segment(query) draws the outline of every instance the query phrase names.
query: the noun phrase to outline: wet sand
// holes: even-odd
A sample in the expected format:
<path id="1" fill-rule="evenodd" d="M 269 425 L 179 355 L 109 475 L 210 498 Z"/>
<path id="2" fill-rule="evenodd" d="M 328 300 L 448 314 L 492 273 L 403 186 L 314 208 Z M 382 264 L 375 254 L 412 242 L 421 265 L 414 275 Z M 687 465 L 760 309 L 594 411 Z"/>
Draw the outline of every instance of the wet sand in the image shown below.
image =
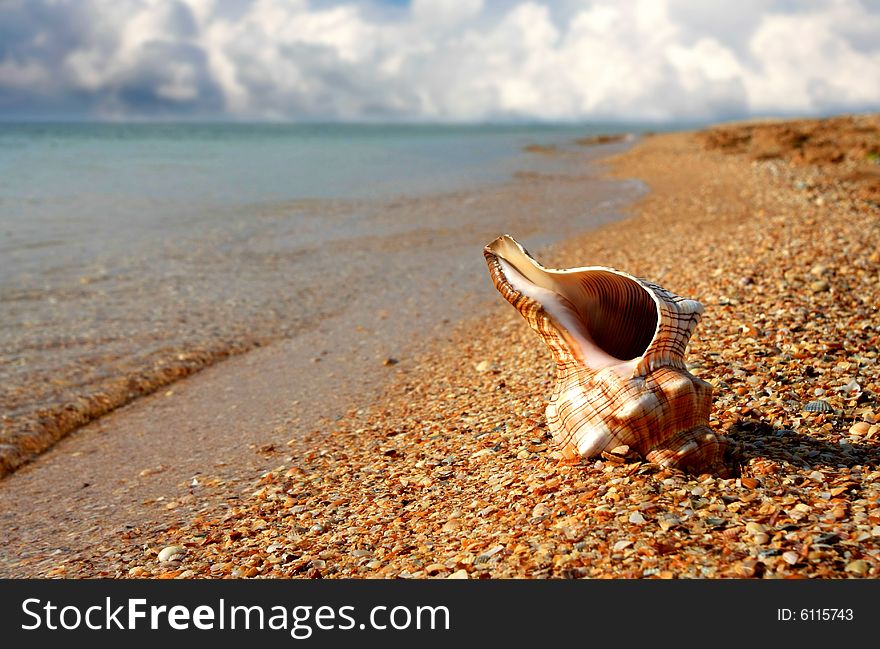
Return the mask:
<path id="1" fill-rule="evenodd" d="M 540 245 L 620 217 L 622 206 L 642 191 L 640 182 L 596 179 L 595 158 L 627 147 L 626 143 L 561 150 L 510 184 L 441 195 L 400 197 L 390 201 L 325 203 L 307 206 L 340 224 L 335 236 L 307 229 L 285 209 L 247 219 L 248 232 L 232 241 L 210 237 L 167 243 L 161 272 L 146 272 L 155 262 L 145 258 L 132 265 L 144 272 L 106 281 L 110 288 L 98 290 L 101 281 L 76 283 L 59 295 L 60 307 L 48 309 L 34 357 L 45 369 L 12 383 L 21 399 L 7 439 L 23 438 L 47 445 L 66 432 L 62 426 L 37 428 L 44 421 L 59 422 L 58 410 L 34 418 L 27 404 L 51 404 L 53 394 L 68 395 L 72 387 L 88 389 L 74 410 L 62 405 L 60 421 L 69 427 L 94 419 L 0 482 L 3 527 L 0 572 L 8 576 L 42 576 L 63 561 L 89 566 L 91 575 L 106 574 L 114 556 L 104 556 L 120 534 L 144 536 L 145 542 L 207 510 L 224 505 L 229 493 L 248 492 L 252 477 L 277 465 L 293 428 L 302 434 L 325 429 L 354 404 L 365 408 L 379 398 L 387 382 L 412 370 L 412 360 L 427 341 L 443 337 L 454 323 L 480 312 L 495 298 L 484 274 L 480 247 L 501 229 L 513 228 Z M 97 304 L 114 311 L 105 318 L 91 318 L 67 347 L 41 343 L 66 335 L 70 311 L 92 312 Z M 6 350 L 17 346 L 28 329 L 7 333 Z M 174 380 L 232 354 L 247 351 L 181 381 Z M 34 311 L 23 308 L 7 317 L 21 319 Z M 186 323 L 179 328 L 163 326 L 175 318 Z M 90 356 L 99 350 L 116 363 Z M 131 373 L 141 382 L 132 389 Z M 46 374 L 59 379 L 43 383 Z"/>
<path id="2" fill-rule="evenodd" d="M 532 166 L 526 176 L 504 187 L 438 195 L 404 196 L 388 200 L 310 201 L 260 207 L 241 214 L 217 214 L 159 228 L 130 245 L 113 240 L 102 253 L 100 240 L 71 243 L 93 252 L 41 257 L 38 253 L 5 270 L 0 295 L 3 326 L 0 330 L 0 476 L 8 473 L 81 425 L 225 358 L 322 326 L 330 317 L 358 312 L 373 314 L 372 322 L 358 322 L 370 330 L 343 332 L 313 353 L 317 356 L 353 342 L 353 353 L 392 355 L 397 340 L 442 318 L 460 320 L 469 308 L 458 302 L 477 290 L 486 293 L 476 274 L 479 259 L 470 254 L 472 246 L 506 226 L 550 240 L 615 218 L 617 206 L 639 187 L 583 180 L 600 148 L 570 148 Z"/>

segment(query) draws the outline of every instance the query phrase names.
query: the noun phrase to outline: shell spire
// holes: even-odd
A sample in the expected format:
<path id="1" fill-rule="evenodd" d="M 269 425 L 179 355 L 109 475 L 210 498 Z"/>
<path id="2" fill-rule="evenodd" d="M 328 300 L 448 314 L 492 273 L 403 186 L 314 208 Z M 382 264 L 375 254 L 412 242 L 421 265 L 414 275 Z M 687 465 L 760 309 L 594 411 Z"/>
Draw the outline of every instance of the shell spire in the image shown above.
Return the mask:
<path id="1" fill-rule="evenodd" d="M 548 269 L 541 265 L 513 238 L 504 234 L 483 249 L 493 283 L 503 297 L 515 307 L 548 346 L 556 362 L 556 383 L 547 408 L 547 422 L 557 444 L 567 452 L 591 457 L 624 444 L 653 462 L 694 472 L 730 473 L 723 459 L 729 442 L 708 427 L 713 387 L 689 373 L 684 360 L 687 346 L 704 310 L 699 302 L 678 296 L 657 285 L 611 268 L 597 266 L 568 269 Z"/>

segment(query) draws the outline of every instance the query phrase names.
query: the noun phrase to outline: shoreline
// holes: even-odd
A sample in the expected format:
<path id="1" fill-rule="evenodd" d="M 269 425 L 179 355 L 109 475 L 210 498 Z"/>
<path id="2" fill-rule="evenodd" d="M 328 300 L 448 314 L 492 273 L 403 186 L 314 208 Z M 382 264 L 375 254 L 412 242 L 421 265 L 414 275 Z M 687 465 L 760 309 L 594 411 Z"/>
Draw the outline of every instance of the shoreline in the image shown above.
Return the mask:
<path id="1" fill-rule="evenodd" d="M 548 353 L 508 305 L 500 303 L 437 343 L 374 407 L 353 411 L 326 429 L 292 441 L 280 465 L 254 482 L 249 498 L 230 502 L 222 517 L 205 515 L 154 540 L 145 552 L 134 553 L 122 537 L 115 576 L 175 578 L 210 577 L 377 577 L 384 578 L 637 577 L 671 578 L 760 577 L 862 578 L 880 576 L 880 371 L 875 328 L 880 250 L 877 204 L 860 198 L 861 188 L 811 165 L 789 164 L 786 151 L 771 159 L 751 160 L 746 154 L 706 148 L 696 133 L 655 136 L 612 162 L 616 173 L 646 179 L 652 191 L 633 208 L 634 216 L 563 242 L 539 257 L 550 266 L 610 265 L 658 282 L 681 295 L 701 300 L 708 309 L 690 347 L 689 366 L 716 389 L 711 425 L 736 441 L 741 476 L 729 479 L 687 475 L 638 461 L 585 460 L 566 464 L 549 444 L 543 412 L 553 376 Z M 156 556 L 166 544 L 183 548 L 181 559 L 163 564 Z M 816 398 L 828 402 L 831 413 L 810 413 L 803 407 Z"/>
<path id="2" fill-rule="evenodd" d="M 271 236 L 255 234 L 252 251 L 249 240 L 236 243 L 230 252 L 242 255 L 242 268 L 256 263 L 268 279 L 250 280 L 254 287 L 252 294 L 232 292 L 225 300 L 202 281 L 183 279 L 173 276 L 153 287 L 159 280 L 137 280 L 136 289 L 122 289 L 117 286 L 133 279 L 112 280 L 108 289 L 104 277 L 83 276 L 74 288 L 58 287 L 49 293 L 57 302 L 70 305 L 60 321 L 47 320 L 30 336 L 26 332 L 5 345 L 12 351 L 12 364 L 21 365 L 27 354 L 34 369 L 6 377 L 4 397 L 8 407 L 0 424 L 0 480 L 36 457 L 69 434 L 96 420 L 229 358 L 295 336 L 348 307 L 354 293 L 346 285 L 337 287 L 350 293 L 348 299 L 334 301 L 311 290 L 285 286 L 284 274 L 304 277 L 300 284 L 318 284 L 327 272 L 338 274 L 339 261 L 351 256 L 368 274 L 377 270 L 358 250 L 360 242 L 381 254 L 416 244 L 417 238 L 435 237 L 449 246 L 449 227 L 438 214 L 443 210 L 453 210 L 496 193 L 512 194 L 548 177 L 515 175 L 507 182 L 474 189 L 397 196 L 372 200 L 315 201 L 260 208 L 254 216 L 252 229 L 265 224 Z M 310 244 L 302 238 L 323 236 L 309 224 L 300 233 L 298 222 L 341 218 L 350 219 L 359 235 Z M 230 269 L 197 249 L 211 242 L 193 242 L 197 261 L 214 269 L 218 281 L 229 281 Z M 75 325 L 79 312 L 101 313 L 106 323 L 79 331 Z M 28 309 L 37 307 L 23 296 L 19 310 L 24 332 L 33 327 Z M 410 232 L 410 223 L 393 224 L 410 211 L 421 215 L 422 223 Z M 42 359 L 43 348 L 71 355 L 67 360 Z M 116 323 L 123 318 L 131 320 L 142 312 L 149 325 Z M 118 303 L 124 313 L 104 312 L 106 300 Z M 591 153 L 579 156 L 588 164 L 601 155 L 594 146 Z M 191 263 L 178 272 L 204 273 L 202 267 Z M 184 298 L 155 297 L 170 289 Z M 376 311 L 393 310 L 392 303 L 373 305 Z M 357 285 L 357 278 L 339 278 L 338 283 Z M 185 330 L 177 334 L 173 321 L 179 317 Z M 39 331 L 47 326 L 55 328 L 54 338 Z M 280 294 L 287 287 L 299 292 L 296 297 Z M 12 288 L 7 300 L 19 300 Z M 170 251 L 171 258 L 190 253 Z M 277 245 L 270 239 L 273 234 L 282 241 Z M 232 308 L 222 305 L 223 301 L 237 303 Z M 132 349 L 129 337 L 139 345 Z M 537 162 L 528 168 L 543 168 Z M 468 228 L 481 225 L 462 223 Z M 565 152 L 554 150 L 557 158 Z"/>
<path id="3" fill-rule="evenodd" d="M 880 372 L 874 323 L 879 302 L 880 234 L 877 205 L 858 197 L 859 187 L 823 173 L 820 166 L 790 164 L 785 157 L 752 161 L 745 153 L 707 149 L 697 133 L 654 136 L 611 161 L 612 175 L 643 178 L 652 191 L 629 210 L 631 216 L 535 252 L 547 266 L 610 265 L 656 282 L 707 307 L 687 357 L 692 371 L 715 386 L 712 426 L 735 439 L 742 476 L 731 479 L 689 476 L 638 461 L 562 463 L 549 442 L 543 412 L 553 377 L 548 353 L 513 310 L 500 300 L 438 338 L 422 355 L 403 362 L 374 404 L 356 408 L 311 429 L 283 420 L 263 461 L 252 463 L 255 478 L 215 484 L 209 465 L 176 506 L 174 523 L 116 529 L 56 557 L 35 551 L 16 566 L 13 546 L 4 564 L 11 575 L 71 577 L 382 577 L 386 578 L 613 577 L 876 577 L 880 572 L 880 405 Z M 801 411 L 807 400 L 826 399 L 836 412 L 813 414 Z M 181 559 L 160 563 L 158 553 L 169 544 L 184 548 Z"/>
<path id="4" fill-rule="evenodd" d="M 574 152 L 552 163 L 567 166 L 569 175 L 544 174 L 473 192 L 398 199 L 370 218 L 393 221 L 408 214 L 419 226 L 391 237 L 367 239 L 358 250 L 339 242 L 341 252 L 350 251 L 352 269 L 362 274 L 361 283 L 372 281 L 370 256 L 383 261 L 400 280 L 375 297 L 367 293 L 352 297 L 352 308 L 336 311 L 294 335 L 230 358 L 136 400 L 77 429 L 36 459 L 0 481 L 0 506 L 5 530 L 0 572 L 21 577 L 45 573 L 60 561 L 90 561 L 97 567 L 107 560 L 91 555 L 93 545 L 106 546 L 118 533 L 175 528 L 213 503 L 223 503 L 229 493 L 245 493 L 252 477 L 274 466 L 291 429 L 304 433 L 329 427 L 352 403 L 364 408 L 381 396 L 381 387 L 412 370 L 413 359 L 427 340 L 445 337 L 450 324 L 480 311 L 494 294 L 482 274 L 482 257 L 472 253 L 497 226 L 477 222 L 448 235 L 452 222 L 475 213 L 520 224 L 521 228 L 550 241 L 560 234 L 541 225 L 543 221 L 571 217 L 566 227 L 576 228 L 590 218 L 611 219 L 624 195 L 613 191 L 621 183 L 593 179 L 595 158 L 607 149 Z M 413 280 L 424 275 L 407 271 L 412 262 L 432 270 L 432 276 L 414 288 Z M 429 246 L 433 230 L 426 226 L 439 217 L 448 224 L 433 237 L 441 244 Z M 588 201 L 607 203 L 601 209 L 585 214 L 581 205 Z M 535 218 L 534 210 L 543 203 L 563 205 Z M 408 254 L 395 256 L 394 250 L 409 246 Z M 456 239 L 473 241 L 464 247 Z"/>

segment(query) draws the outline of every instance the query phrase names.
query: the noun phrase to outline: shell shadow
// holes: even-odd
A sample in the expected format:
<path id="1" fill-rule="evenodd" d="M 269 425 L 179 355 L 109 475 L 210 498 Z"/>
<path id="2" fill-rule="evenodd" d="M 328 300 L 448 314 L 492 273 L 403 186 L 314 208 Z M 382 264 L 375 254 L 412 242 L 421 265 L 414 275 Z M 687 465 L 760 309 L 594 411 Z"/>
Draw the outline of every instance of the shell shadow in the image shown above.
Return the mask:
<path id="1" fill-rule="evenodd" d="M 818 469 L 824 467 L 848 467 L 861 466 L 874 470 L 880 465 L 880 447 L 872 444 L 853 443 L 848 441 L 837 444 L 820 440 L 789 429 L 777 428 L 766 422 L 753 419 L 739 419 L 725 430 L 725 435 L 735 442 L 737 448 L 735 461 L 742 467 L 751 459 L 760 458 L 786 462 L 803 469 Z"/>

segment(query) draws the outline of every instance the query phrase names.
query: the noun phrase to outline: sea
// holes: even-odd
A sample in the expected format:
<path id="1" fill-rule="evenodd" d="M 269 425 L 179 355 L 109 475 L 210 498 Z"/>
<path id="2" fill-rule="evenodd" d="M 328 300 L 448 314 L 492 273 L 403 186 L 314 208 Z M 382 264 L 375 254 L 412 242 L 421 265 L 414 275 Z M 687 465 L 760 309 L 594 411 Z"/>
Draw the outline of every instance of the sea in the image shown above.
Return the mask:
<path id="1" fill-rule="evenodd" d="M 371 198 L 448 191 L 503 181 L 532 163 L 524 148 L 532 144 L 553 146 L 595 133 L 639 132 L 638 125 L 384 125 L 308 124 L 0 123 L 0 252 L 6 257 L 0 268 L 0 282 L 23 272 L 41 273 L 52 261 L 82 261 L 157 235 L 165 239 L 193 221 L 219 221 L 227 216 L 298 200 Z"/>
<path id="2" fill-rule="evenodd" d="M 39 450 L 93 418 L 230 355 L 320 326 L 332 322 L 365 322 L 365 314 L 386 314 L 374 334 L 359 324 L 358 353 L 392 354 L 399 340 L 435 330 L 428 324 L 467 316 L 467 295 L 491 295 L 481 251 L 491 238 L 505 232 L 518 234 L 533 246 L 546 244 L 621 217 L 622 207 L 645 190 L 638 182 L 603 179 L 594 163 L 603 156 L 623 150 L 651 126 L 632 124 L 490 124 L 468 125 L 401 124 L 24 123 L 0 123 L 0 451 L 15 455 L 23 447 Z M 575 143 L 598 134 L 627 134 L 620 141 L 589 147 Z M 350 327 L 338 339 L 351 340 Z"/>

